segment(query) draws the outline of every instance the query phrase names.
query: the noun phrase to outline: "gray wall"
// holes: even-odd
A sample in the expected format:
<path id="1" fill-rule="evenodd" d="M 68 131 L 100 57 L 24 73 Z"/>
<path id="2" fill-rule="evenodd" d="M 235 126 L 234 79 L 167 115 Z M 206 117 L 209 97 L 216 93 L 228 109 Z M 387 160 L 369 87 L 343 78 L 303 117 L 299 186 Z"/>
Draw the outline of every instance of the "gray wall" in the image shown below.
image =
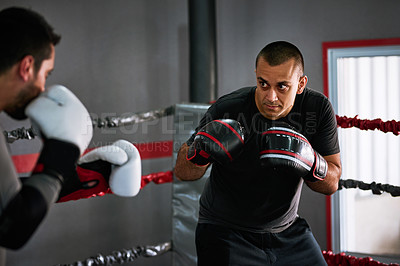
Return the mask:
<path id="1" fill-rule="evenodd" d="M 16 5 L 30 7 L 43 14 L 62 36 L 62 41 L 56 48 L 56 69 L 48 80 L 48 84 L 59 83 L 69 87 L 82 101 L 91 113 L 100 117 L 156 109 L 188 100 L 188 13 L 186 0 L 137 0 L 131 1 L 79 0 L 1 0 L 0 8 Z M 296 44 L 303 51 L 310 88 L 323 91 L 322 60 L 321 42 L 329 41 L 400 37 L 399 24 L 400 1 L 396 0 L 365 0 L 361 1 L 349 0 L 322 1 L 318 0 L 217 0 L 217 31 L 219 96 L 243 86 L 255 84 L 254 71 L 254 59 L 259 50 L 270 41 L 287 40 Z M 171 188 L 170 184 L 158 185 L 151 184 L 140 192 L 136 198 L 126 199 L 110 196 L 55 205 L 31 241 L 22 250 L 8 253 L 8 265 L 48 265 L 77 261 L 100 253 L 107 254 L 113 250 L 167 241 L 171 239 L 171 215 L 170 211 Z M 171 139 L 169 118 L 160 123 L 150 123 L 136 127 L 113 130 L 97 130 L 92 145 L 101 145 L 118 138 L 124 138 L 136 143 Z M 322 248 L 326 249 L 325 197 L 305 188 L 300 208 L 300 214 L 307 218 Z M 143 161 L 143 174 L 170 170 L 172 162 L 168 158 Z M 40 142 L 33 140 L 11 144 L 13 154 L 38 152 Z M 131 265 L 170 265 L 171 256 L 167 254 L 153 259 L 141 259 Z M 7 131 L 28 123 L 16 123 L 1 115 L 1 123 Z"/>

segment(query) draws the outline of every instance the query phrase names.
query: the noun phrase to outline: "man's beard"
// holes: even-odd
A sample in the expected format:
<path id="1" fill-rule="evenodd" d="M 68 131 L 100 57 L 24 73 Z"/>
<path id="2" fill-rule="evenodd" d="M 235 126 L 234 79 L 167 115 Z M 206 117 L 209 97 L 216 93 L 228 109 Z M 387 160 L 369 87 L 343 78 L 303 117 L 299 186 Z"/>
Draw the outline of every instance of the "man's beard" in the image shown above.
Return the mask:
<path id="1" fill-rule="evenodd" d="M 22 107 L 13 106 L 15 107 L 3 110 L 11 117 L 14 119 L 18 120 L 22 120 L 27 118 L 26 114 L 25 116 L 25 111 L 26 105 Z"/>
<path id="2" fill-rule="evenodd" d="M 8 115 L 14 119 L 18 120 L 22 120 L 28 118 L 25 114 L 25 110 L 28 104 L 39 95 L 37 94 L 39 93 L 35 93 L 36 90 L 31 86 L 27 88 L 26 88 L 19 93 L 15 101 L 4 109 L 4 110 Z"/>

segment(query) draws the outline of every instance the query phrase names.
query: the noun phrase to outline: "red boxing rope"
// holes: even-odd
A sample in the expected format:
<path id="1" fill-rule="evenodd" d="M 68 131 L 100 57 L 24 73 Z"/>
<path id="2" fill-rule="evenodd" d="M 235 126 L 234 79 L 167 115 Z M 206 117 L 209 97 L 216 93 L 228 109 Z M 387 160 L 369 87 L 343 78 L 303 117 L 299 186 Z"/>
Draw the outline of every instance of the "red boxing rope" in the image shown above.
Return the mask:
<path id="1" fill-rule="evenodd" d="M 385 122 L 378 118 L 378 119 L 371 120 L 365 119 L 357 119 L 358 115 L 357 115 L 353 118 L 349 118 L 345 116 L 341 117 L 337 115 L 336 114 L 337 123 L 338 127 L 345 128 L 357 127 L 358 128 L 362 130 L 373 130 L 377 129 L 382 131 L 386 133 L 391 131 L 395 136 L 399 135 L 400 129 L 400 122 L 394 120 L 388 121 Z"/>
<path id="2" fill-rule="evenodd" d="M 103 196 L 107 194 L 112 194 L 111 190 L 106 184 L 102 184 L 97 191 L 92 194 L 88 194 L 83 190 L 79 190 L 58 200 L 57 203 L 60 203 L 72 200 L 77 200 L 94 197 L 99 196 Z M 141 183 L 141 189 L 149 183 L 152 182 L 156 184 L 158 184 L 169 183 L 173 181 L 173 172 L 171 171 L 168 171 L 164 172 L 153 173 L 146 175 L 142 176 Z"/>
<path id="3" fill-rule="evenodd" d="M 166 172 L 162 172 L 154 173 L 147 175 L 142 176 L 141 185 L 141 189 L 148 184 L 148 183 L 153 182 L 156 184 L 168 183 L 173 181 L 173 173 L 172 171 L 168 171 Z"/>
<path id="4" fill-rule="evenodd" d="M 329 266 L 361 266 L 389 266 L 399 266 L 399 264 L 395 263 L 386 264 L 374 260 L 370 257 L 358 258 L 350 255 L 346 255 L 345 253 L 334 254 L 332 251 L 322 251 L 324 258 L 328 265 Z"/>

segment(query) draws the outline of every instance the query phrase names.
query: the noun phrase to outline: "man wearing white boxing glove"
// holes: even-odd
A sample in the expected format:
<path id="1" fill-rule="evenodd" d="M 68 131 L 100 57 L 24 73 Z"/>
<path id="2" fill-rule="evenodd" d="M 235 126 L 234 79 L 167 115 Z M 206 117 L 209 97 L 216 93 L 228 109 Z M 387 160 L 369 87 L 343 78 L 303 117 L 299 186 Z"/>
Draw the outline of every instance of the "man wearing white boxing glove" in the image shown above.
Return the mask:
<path id="1" fill-rule="evenodd" d="M 47 212 L 50 203 L 55 201 L 61 188 L 69 179 L 74 178 L 77 162 L 81 154 L 86 150 L 92 137 L 93 131 L 91 120 L 87 110 L 75 95 L 65 87 L 56 84 L 41 94 L 26 107 L 25 113 L 31 120 L 33 125 L 40 133 L 43 140 L 43 147 L 32 176 L 25 181 L 19 193 L 12 199 L 2 214 L 0 224 L 2 229 L 0 237 L 1 245 L 10 248 L 19 248 L 28 240 Z"/>
<path id="2" fill-rule="evenodd" d="M 9 153 L 5 138 L 1 136 L 0 142 L 0 246 L 12 249 L 17 249 L 23 246 L 30 238 L 44 218 L 51 204 L 56 201 L 67 176 L 75 171 L 76 162 L 89 143 L 92 137 L 92 127 L 91 120 L 87 111 L 80 101 L 67 89 L 61 86 L 56 86 L 45 92 L 45 80 L 54 68 L 55 46 L 60 41 L 60 36 L 54 33 L 52 28 L 41 15 L 31 10 L 20 8 L 8 8 L 0 11 L 0 26 L 2 30 L 2 40 L 0 44 L 0 111 L 4 111 L 11 117 L 18 120 L 26 118 L 25 112 L 40 131 L 43 142 L 43 147 L 34 174 L 23 182 L 19 179 Z M 0 265 L 5 265 L 5 254 L 4 249 L 0 249 Z"/>
<path id="3" fill-rule="evenodd" d="M 137 150 L 131 143 L 120 140 L 108 146 L 95 149 L 79 158 L 85 151 L 92 137 L 92 123 L 87 110 L 71 91 L 60 85 L 50 87 L 45 93 L 45 80 L 54 68 L 55 46 L 60 41 L 60 36 L 54 33 L 52 27 L 36 12 L 22 8 L 8 8 L 0 12 L 0 23 L 3 38 L 0 44 L 0 111 L 4 111 L 13 118 L 19 120 L 29 117 L 43 141 L 43 147 L 36 166 L 31 177 L 20 181 L 9 153 L 5 138 L 0 137 L 0 246 L 12 249 L 17 249 L 23 246 L 30 238 L 44 218 L 52 203 L 101 195 L 110 191 L 119 196 L 131 197 L 137 194 L 140 188 L 141 178 L 140 156 Z M 5 265 L 5 250 L 0 247 L 0 266 Z"/>

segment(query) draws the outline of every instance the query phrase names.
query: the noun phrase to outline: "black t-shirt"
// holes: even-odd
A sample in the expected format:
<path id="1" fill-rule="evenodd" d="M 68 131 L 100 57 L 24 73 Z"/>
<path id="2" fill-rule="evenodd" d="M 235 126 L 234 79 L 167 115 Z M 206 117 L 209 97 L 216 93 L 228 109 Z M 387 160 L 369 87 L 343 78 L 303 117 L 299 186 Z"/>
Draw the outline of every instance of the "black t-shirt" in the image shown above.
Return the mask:
<path id="1" fill-rule="evenodd" d="M 267 128 L 281 121 L 286 122 L 307 138 L 314 149 L 324 156 L 335 154 L 339 152 L 336 119 L 333 109 L 328 99 L 320 93 L 307 88 L 300 94 L 296 95 L 294 106 L 286 117 L 273 121 L 262 116 L 255 103 L 255 87 L 245 87 L 219 98 L 206 112 L 195 132 L 186 143 L 190 145 L 199 129 L 212 120 L 226 118 L 234 119 L 240 122 L 244 129 L 244 139 L 245 143 L 244 150 L 239 157 L 229 164 L 223 165 L 214 163 L 200 199 L 199 222 L 217 224 L 254 232 L 280 232 L 287 228 L 296 218 L 303 180 L 297 177 L 283 175 L 277 172 L 267 171 L 261 167 L 259 157 L 259 141 L 261 133 Z"/>

